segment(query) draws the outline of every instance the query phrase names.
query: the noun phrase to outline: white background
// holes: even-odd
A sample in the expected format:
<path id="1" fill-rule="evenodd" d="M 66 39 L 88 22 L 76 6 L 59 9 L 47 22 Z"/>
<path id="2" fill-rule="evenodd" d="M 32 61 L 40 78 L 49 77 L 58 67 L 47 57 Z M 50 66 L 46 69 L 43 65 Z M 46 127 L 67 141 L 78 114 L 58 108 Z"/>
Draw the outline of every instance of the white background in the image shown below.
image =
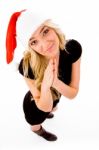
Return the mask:
<path id="1" fill-rule="evenodd" d="M 54 149 L 58 148 L 70 150 L 74 149 L 79 150 L 94 150 L 99 150 L 99 98 L 98 94 L 99 76 L 98 66 L 99 62 L 98 54 L 99 48 L 98 40 L 99 32 L 99 13 L 98 0 L 41 0 L 43 1 L 37 0 L 0 0 L 0 150 L 18 150 L 25 149 L 23 150 L 44 149 Z M 69 100 L 62 96 L 58 109 L 55 113 L 55 117 L 51 120 L 47 120 L 42 124 L 46 129 L 54 133 L 58 136 L 58 140 L 55 142 L 48 142 L 32 133 L 29 126 L 25 121 L 23 112 L 22 107 L 23 98 L 28 89 L 21 75 L 14 69 L 13 64 L 7 65 L 5 53 L 6 55 L 5 43 L 6 31 L 9 18 L 13 11 L 19 11 L 26 8 L 32 9 L 34 11 L 40 11 L 45 13 L 49 12 L 53 15 L 55 15 L 58 19 L 67 38 L 73 38 L 77 40 L 82 44 L 83 50 L 81 65 L 81 72 L 80 87 L 78 95 L 73 101 Z M 20 45 L 20 49 L 16 49 L 15 57 L 14 61 L 19 62 L 20 58 L 22 51 L 21 52 L 22 47 Z"/>

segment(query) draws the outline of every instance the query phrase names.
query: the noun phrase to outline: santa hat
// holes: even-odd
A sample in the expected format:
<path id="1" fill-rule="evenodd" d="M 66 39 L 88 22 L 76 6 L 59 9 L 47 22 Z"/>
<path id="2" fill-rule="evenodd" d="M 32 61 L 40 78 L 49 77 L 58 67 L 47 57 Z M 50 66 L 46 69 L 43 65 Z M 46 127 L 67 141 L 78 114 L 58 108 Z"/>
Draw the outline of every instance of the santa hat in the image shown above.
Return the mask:
<path id="1" fill-rule="evenodd" d="M 21 43 L 24 47 L 25 48 L 27 47 L 29 38 L 30 38 L 34 31 L 36 31 L 36 30 L 42 23 L 48 19 L 50 19 L 48 15 L 42 15 L 34 14 L 33 12 L 26 10 L 21 10 L 23 11 L 15 12 L 12 14 L 8 25 L 6 37 L 6 60 L 8 64 L 13 60 L 14 55 L 14 51 L 17 46 L 17 43 L 16 36 L 17 38 Z"/>

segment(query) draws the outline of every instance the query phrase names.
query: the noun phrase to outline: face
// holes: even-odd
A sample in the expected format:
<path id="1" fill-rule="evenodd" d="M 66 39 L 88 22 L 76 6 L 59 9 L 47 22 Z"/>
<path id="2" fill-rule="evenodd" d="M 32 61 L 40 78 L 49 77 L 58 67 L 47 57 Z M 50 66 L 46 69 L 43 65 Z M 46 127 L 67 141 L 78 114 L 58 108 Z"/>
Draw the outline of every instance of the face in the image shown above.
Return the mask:
<path id="1" fill-rule="evenodd" d="M 29 41 L 29 43 L 30 47 L 38 53 L 46 57 L 47 58 L 52 58 L 56 56 L 58 54 L 59 50 L 59 39 L 56 33 L 53 29 L 43 25 L 44 26 L 39 27 L 33 34 Z"/>

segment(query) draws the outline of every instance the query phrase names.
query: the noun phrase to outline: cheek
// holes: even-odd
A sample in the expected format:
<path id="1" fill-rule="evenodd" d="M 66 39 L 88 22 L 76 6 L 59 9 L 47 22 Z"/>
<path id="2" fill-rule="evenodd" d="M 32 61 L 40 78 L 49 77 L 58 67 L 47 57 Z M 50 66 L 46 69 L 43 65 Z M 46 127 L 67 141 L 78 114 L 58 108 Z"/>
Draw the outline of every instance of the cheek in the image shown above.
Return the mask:
<path id="1" fill-rule="evenodd" d="M 47 40 L 53 40 L 51 41 L 55 40 L 55 37 L 53 35 L 49 35 L 47 38 Z"/>
<path id="2" fill-rule="evenodd" d="M 57 35 L 54 33 L 50 35 L 50 39 L 51 39 L 57 43 L 58 44 L 59 43 L 59 39 Z"/>
<path id="3" fill-rule="evenodd" d="M 56 37 L 55 33 L 51 32 L 50 32 L 46 38 L 48 39 L 46 40 L 55 40 L 56 38 Z"/>
<path id="4" fill-rule="evenodd" d="M 37 47 L 32 46 L 33 51 L 38 52 L 39 52 L 39 48 Z"/>

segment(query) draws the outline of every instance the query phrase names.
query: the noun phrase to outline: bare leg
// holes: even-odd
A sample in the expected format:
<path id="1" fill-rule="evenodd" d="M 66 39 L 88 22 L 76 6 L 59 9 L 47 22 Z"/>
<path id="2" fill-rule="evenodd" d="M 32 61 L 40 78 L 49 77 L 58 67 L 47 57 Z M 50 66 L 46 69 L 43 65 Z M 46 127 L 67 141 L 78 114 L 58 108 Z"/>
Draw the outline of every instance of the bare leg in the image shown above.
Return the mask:
<path id="1" fill-rule="evenodd" d="M 51 112 L 53 112 L 57 110 L 59 108 L 57 106 L 53 108 Z"/>
<path id="2" fill-rule="evenodd" d="M 54 107 L 47 117 L 49 119 L 53 118 L 54 116 L 54 114 L 52 112 L 56 111 L 58 107 L 56 107 L 58 106 Z"/>
<path id="3" fill-rule="evenodd" d="M 31 126 L 31 130 L 34 131 L 36 131 L 40 129 L 41 125 L 39 124 L 37 125 L 35 125 Z"/>

